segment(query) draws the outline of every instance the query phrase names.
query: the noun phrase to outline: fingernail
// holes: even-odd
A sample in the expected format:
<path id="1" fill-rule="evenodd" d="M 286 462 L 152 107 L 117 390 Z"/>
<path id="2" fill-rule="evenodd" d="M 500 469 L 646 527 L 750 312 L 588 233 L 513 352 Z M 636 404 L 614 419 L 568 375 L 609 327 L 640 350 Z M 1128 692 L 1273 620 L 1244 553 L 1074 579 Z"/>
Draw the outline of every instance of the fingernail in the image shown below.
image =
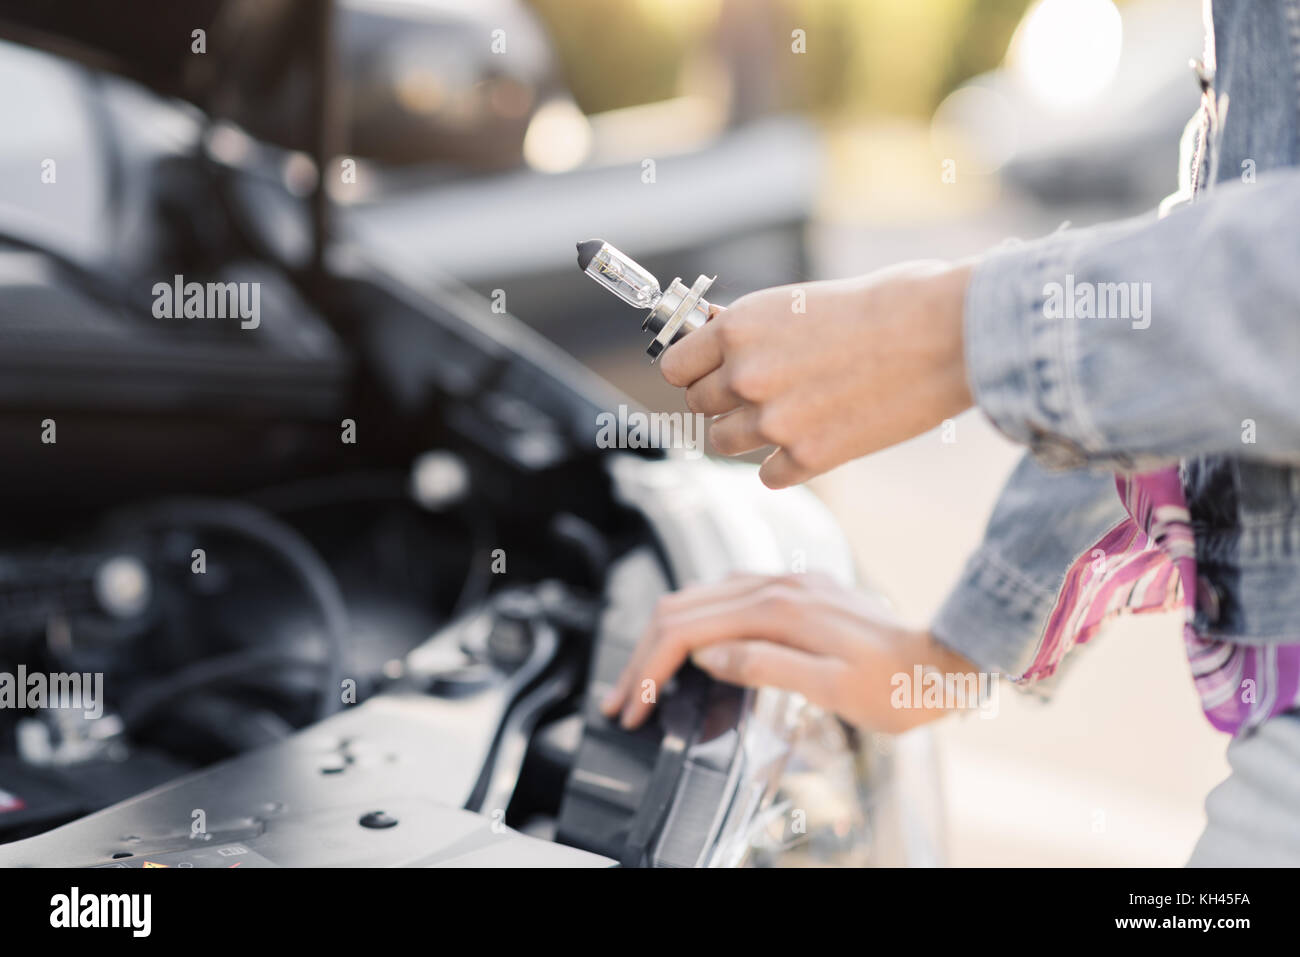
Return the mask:
<path id="1" fill-rule="evenodd" d="M 630 731 L 634 726 L 633 711 L 630 706 L 624 709 L 620 719 L 620 723 L 623 728 Z"/>
<path id="2" fill-rule="evenodd" d="M 600 710 L 608 717 L 612 717 L 617 713 L 620 700 L 617 688 L 608 692 L 602 699 L 599 706 Z"/>

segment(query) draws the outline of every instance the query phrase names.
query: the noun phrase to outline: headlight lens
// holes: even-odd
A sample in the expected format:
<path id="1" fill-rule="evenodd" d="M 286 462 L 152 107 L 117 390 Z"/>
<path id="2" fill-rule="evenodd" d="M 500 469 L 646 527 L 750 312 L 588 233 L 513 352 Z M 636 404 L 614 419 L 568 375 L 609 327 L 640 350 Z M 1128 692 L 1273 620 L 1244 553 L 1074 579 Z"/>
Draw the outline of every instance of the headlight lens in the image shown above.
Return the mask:
<path id="1" fill-rule="evenodd" d="M 734 867 L 869 866 L 934 865 L 941 861 L 940 807 L 934 757 L 926 732 L 898 738 L 859 734 L 837 718 L 807 704 L 800 696 L 770 688 L 754 692 L 752 707 L 742 728 L 735 792 L 705 863 L 709 866 Z"/>

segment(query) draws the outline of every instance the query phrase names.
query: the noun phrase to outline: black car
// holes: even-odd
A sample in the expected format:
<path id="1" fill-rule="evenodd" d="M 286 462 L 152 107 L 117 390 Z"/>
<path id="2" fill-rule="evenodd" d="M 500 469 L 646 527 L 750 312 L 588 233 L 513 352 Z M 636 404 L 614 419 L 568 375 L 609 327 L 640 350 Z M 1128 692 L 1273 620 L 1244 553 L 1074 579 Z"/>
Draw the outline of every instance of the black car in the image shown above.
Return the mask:
<path id="1" fill-rule="evenodd" d="M 0 206 L 0 450 L 0 864 L 7 866 L 737 865 L 791 863 L 938 863 L 933 763 L 924 732 L 892 740 L 860 735 L 791 694 L 721 686 L 689 666 L 664 690 L 653 721 L 631 733 L 604 719 L 593 705 L 624 663 L 658 597 L 674 587 L 742 570 L 854 576 L 838 527 L 808 492 L 767 493 L 748 466 L 710 462 L 696 447 L 666 450 L 598 440 L 601 423 L 645 413 L 469 286 L 379 248 L 337 214 L 323 180 L 336 161 L 335 35 L 349 23 L 315 1 L 135 3 L 129 24 L 108 6 L 0 3 L 0 78 L 23 121 L 0 160 L 17 192 Z"/>

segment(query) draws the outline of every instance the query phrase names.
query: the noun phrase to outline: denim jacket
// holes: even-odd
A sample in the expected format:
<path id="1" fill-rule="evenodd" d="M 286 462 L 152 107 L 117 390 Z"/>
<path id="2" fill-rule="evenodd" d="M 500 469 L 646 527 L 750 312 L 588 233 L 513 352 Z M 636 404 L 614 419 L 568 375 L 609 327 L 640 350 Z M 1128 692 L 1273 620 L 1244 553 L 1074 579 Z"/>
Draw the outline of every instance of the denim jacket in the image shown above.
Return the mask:
<path id="1" fill-rule="evenodd" d="M 1167 214 L 1055 235 L 988 256 L 974 270 L 965 301 L 966 369 L 977 404 L 1002 432 L 1029 449 L 1001 495 L 983 540 L 932 625 L 935 636 L 985 670 L 1019 674 L 1042 633 L 1067 567 L 1124 516 L 1112 473 L 1178 464 L 1195 534 L 1198 571 L 1196 626 L 1207 637 L 1255 645 L 1300 641 L 1300 0 L 1221 0 L 1208 12 L 1206 51 L 1198 69 L 1203 101 L 1185 136 L 1179 194 Z"/>

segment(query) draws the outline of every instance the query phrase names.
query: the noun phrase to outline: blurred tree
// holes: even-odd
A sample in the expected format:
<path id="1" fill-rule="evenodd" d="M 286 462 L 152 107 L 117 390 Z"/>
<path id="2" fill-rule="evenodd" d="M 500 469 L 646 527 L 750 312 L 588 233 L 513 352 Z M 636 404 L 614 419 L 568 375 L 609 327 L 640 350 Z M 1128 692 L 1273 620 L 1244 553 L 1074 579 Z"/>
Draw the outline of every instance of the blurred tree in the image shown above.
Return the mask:
<path id="1" fill-rule="evenodd" d="M 951 91 L 972 77 L 992 69 L 1001 62 L 1016 28 L 1031 0 L 973 0 L 969 4 L 959 33 L 964 40 L 954 49 L 943 84 L 945 91 Z"/>
<path id="2" fill-rule="evenodd" d="M 722 60 L 732 81 L 732 117 L 743 119 L 770 108 L 872 114 L 928 116 L 943 97 L 963 81 L 998 64 L 1029 0 L 528 0 L 544 21 L 557 47 L 570 87 L 583 110 L 594 112 L 663 99 L 681 93 L 684 66 L 703 53 Z M 802 31 L 803 53 L 794 50 L 795 31 Z"/>
<path id="3" fill-rule="evenodd" d="M 717 19 L 720 0 L 528 0 L 546 26 L 556 47 L 569 85 L 580 107 L 589 113 L 661 100 L 678 94 L 682 68 Z"/>

